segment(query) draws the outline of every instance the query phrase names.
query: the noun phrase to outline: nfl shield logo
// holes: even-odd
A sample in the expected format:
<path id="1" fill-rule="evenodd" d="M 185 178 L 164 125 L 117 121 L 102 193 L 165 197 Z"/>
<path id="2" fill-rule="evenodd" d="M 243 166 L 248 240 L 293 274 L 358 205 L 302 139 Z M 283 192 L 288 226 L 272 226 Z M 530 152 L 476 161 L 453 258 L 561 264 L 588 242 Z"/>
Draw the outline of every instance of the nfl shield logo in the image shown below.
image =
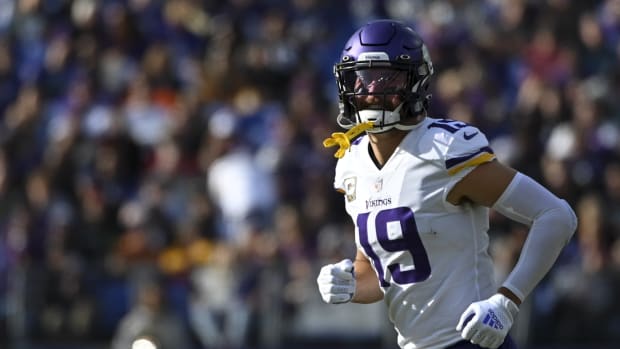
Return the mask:
<path id="1" fill-rule="evenodd" d="M 378 192 L 382 190 L 383 182 L 382 178 L 379 178 L 374 184 L 374 188 L 376 192 Z"/>

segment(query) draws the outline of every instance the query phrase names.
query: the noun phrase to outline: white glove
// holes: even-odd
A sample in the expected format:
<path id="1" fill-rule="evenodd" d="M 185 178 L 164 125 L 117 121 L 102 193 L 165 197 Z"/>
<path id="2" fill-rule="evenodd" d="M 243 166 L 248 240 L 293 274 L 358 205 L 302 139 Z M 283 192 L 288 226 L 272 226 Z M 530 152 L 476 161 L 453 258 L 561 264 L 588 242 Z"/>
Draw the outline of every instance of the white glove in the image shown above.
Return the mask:
<path id="1" fill-rule="evenodd" d="M 345 259 L 336 264 L 330 264 L 322 267 L 317 279 L 317 284 L 323 300 L 327 303 L 336 304 L 350 302 L 354 295 L 356 284 L 353 269 L 353 264 L 351 260 Z"/>
<path id="2" fill-rule="evenodd" d="M 457 325 L 456 330 L 461 332 L 462 338 L 482 347 L 494 349 L 502 344 L 514 321 L 518 313 L 519 309 L 517 305 L 505 296 L 498 293 L 486 300 L 473 303 L 463 312 Z"/>

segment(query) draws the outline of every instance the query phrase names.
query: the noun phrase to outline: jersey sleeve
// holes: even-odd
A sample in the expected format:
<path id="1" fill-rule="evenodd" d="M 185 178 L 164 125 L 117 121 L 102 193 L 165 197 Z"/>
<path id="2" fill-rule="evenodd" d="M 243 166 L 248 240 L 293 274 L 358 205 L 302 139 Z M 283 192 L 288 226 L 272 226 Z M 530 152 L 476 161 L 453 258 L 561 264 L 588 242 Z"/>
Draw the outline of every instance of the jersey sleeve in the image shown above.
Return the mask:
<path id="1" fill-rule="evenodd" d="M 439 127 L 444 130 L 436 130 L 435 139 L 435 144 L 440 151 L 439 160 L 447 173 L 448 179 L 443 191 L 443 200 L 449 209 L 455 209 L 452 205 L 447 202 L 447 198 L 453 187 L 477 166 L 495 159 L 495 155 L 485 135 L 477 128 L 468 124 L 457 122 L 447 124 L 451 127 Z"/>
<path id="2" fill-rule="evenodd" d="M 444 165 L 449 175 L 454 176 L 467 169 L 470 169 L 480 164 L 491 161 L 495 159 L 495 155 L 485 135 L 477 128 L 470 125 L 461 128 L 452 135 L 451 139 L 444 155 Z"/>

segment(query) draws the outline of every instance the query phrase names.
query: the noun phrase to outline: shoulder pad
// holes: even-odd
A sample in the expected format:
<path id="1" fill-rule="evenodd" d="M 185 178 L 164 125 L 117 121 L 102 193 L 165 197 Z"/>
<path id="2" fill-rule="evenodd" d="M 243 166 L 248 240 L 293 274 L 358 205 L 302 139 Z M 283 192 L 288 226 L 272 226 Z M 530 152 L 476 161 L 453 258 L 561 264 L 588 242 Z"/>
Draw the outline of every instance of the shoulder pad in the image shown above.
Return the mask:
<path id="1" fill-rule="evenodd" d="M 466 123 L 454 120 L 442 119 L 432 119 L 434 120 L 426 126 L 429 130 L 434 129 L 432 134 L 434 143 L 441 148 L 441 152 L 445 167 L 449 174 L 453 175 L 466 168 L 476 166 L 482 163 L 495 159 L 494 153 L 490 146 L 486 136 L 476 127 Z"/>

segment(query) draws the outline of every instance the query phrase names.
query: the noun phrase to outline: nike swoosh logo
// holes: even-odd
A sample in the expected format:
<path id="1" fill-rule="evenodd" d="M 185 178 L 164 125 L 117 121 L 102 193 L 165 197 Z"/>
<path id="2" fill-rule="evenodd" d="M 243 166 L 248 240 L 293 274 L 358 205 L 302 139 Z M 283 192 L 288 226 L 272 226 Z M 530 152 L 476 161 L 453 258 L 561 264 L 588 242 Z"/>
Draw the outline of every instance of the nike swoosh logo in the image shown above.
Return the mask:
<path id="1" fill-rule="evenodd" d="M 471 139 L 479 133 L 480 132 L 475 132 L 471 134 L 464 133 L 463 136 L 465 140 L 469 140 Z"/>

